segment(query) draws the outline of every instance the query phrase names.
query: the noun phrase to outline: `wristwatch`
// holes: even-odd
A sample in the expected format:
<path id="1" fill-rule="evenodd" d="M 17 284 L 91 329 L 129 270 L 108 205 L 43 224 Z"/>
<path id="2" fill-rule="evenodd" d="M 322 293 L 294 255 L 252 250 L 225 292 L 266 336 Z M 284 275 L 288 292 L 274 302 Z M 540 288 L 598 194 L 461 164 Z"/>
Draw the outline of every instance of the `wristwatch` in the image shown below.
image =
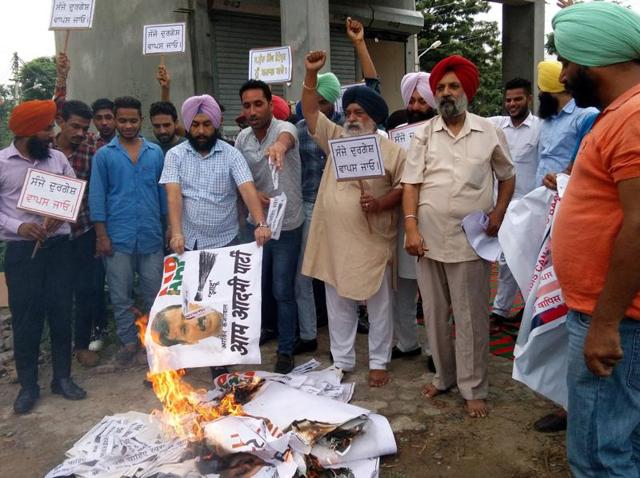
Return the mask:
<path id="1" fill-rule="evenodd" d="M 258 223 L 256 227 L 259 228 L 269 228 L 268 224 L 261 222 L 259 223 Z"/>

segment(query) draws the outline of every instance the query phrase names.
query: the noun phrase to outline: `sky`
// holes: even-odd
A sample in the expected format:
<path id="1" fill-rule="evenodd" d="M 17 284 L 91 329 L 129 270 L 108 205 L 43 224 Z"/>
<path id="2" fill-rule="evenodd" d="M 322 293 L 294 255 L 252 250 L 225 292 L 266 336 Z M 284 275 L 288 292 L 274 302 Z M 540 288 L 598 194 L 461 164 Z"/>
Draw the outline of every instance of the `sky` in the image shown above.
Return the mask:
<path id="1" fill-rule="evenodd" d="M 25 62 L 41 56 L 51 56 L 55 54 L 54 33 L 48 30 L 51 9 L 49 0 L 25 0 L 15 1 L 3 0 L 3 11 L 0 17 L 0 35 L 2 39 L 0 43 L 0 83 L 7 83 L 11 76 L 10 63 L 13 52 L 17 51 L 20 58 Z M 559 9 L 555 4 L 555 0 L 548 0 L 545 7 L 545 31 L 551 31 L 551 18 Z M 501 24 L 501 5 L 493 3 L 489 13 L 481 15 L 482 19 L 494 20 Z M 631 6 L 640 12 L 640 0 L 623 0 L 624 4 Z"/>

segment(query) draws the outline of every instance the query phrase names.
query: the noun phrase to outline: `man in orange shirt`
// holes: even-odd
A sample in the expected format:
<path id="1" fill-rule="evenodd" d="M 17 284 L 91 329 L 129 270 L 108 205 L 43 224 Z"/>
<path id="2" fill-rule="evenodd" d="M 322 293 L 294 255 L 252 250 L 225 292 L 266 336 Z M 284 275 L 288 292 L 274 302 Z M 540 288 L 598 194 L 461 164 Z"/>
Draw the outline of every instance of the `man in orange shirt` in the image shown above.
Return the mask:
<path id="1" fill-rule="evenodd" d="M 569 339 L 568 375 L 567 382 L 569 392 L 567 450 L 571 469 L 575 477 L 600 476 L 640 477 L 640 39 L 640 16 L 631 10 L 606 2 L 593 2 L 570 7 L 558 13 L 553 20 L 556 47 L 563 65 L 561 79 L 580 107 L 597 106 L 602 113 L 582 143 L 553 231 L 552 255 L 555 269 L 570 311 L 567 320 Z"/>

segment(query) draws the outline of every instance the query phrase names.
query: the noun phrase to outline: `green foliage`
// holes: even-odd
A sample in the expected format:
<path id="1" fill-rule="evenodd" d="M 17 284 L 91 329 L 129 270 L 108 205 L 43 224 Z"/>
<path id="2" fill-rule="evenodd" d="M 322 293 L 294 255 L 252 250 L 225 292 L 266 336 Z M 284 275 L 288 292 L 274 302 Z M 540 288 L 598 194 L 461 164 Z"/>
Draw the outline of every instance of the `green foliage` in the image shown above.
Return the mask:
<path id="1" fill-rule="evenodd" d="M 469 110 L 482 116 L 498 115 L 502 110 L 502 73 L 500 33 L 496 22 L 478 21 L 474 15 L 489 11 L 489 2 L 482 0 L 418 0 L 415 8 L 423 13 L 425 20 L 424 28 L 418 35 L 418 51 L 422 52 L 437 40 L 443 42 L 440 47 L 430 50 L 420 58 L 421 71 L 430 71 L 437 62 L 451 54 L 459 54 L 475 63 L 480 72 L 480 88 Z"/>
<path id="2" fill-rule="evenodd" d="M 8 122 L 9 116 L 15 104 L 11 91 L 7 86 L 0 84 L 0 148 L 3 148 L 9 145 L 12 140 L 13 136 L 12 132 L 8 128 Z"/>
<path id="3" fill-rule="evenodd" d="M 18 78 L 22 94 L 22 101 L 38 99 L 48 99 L 52 98 L 55 90 L 56 72 L 55 57 L 39 57 L 22 65 L 18 74 Z"/>

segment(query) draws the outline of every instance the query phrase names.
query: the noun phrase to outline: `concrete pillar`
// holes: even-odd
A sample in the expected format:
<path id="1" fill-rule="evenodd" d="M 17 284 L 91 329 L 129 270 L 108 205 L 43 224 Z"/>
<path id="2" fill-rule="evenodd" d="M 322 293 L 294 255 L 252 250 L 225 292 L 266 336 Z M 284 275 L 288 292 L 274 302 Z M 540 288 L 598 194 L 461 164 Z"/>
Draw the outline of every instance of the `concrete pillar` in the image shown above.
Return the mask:
<path id="1" fill-rule="evenodd" d="M 329 4 L 329 0 L 280 0 L 281 26 L 281 33 L 282 45 L 291 45 L 293 58 L 292 65 L 292 83 L 285 86 L 285 96 L 288 101 L 296 101 L 301 97 L 302 87 L 305 72 L 304 57 L 310 50 L 323 50 L 330 54 Z M 329 55 L 324 71 L 329 71 L 331 67 Z"/>
<path id="2" fill-rule="evenodd" d="M 503 83 L 515 77 L 521 77 L 532 82 L 534 89 L 534 98 L 537 102 L 536 74 L 538 62 L 542 61 L 544 57 L 544 0 L 531 0 L 531 3 L 514 5 L 503 4 L 503 29 L 502 36 L 503 58 L 502 62 L 503 76 Z"/>

